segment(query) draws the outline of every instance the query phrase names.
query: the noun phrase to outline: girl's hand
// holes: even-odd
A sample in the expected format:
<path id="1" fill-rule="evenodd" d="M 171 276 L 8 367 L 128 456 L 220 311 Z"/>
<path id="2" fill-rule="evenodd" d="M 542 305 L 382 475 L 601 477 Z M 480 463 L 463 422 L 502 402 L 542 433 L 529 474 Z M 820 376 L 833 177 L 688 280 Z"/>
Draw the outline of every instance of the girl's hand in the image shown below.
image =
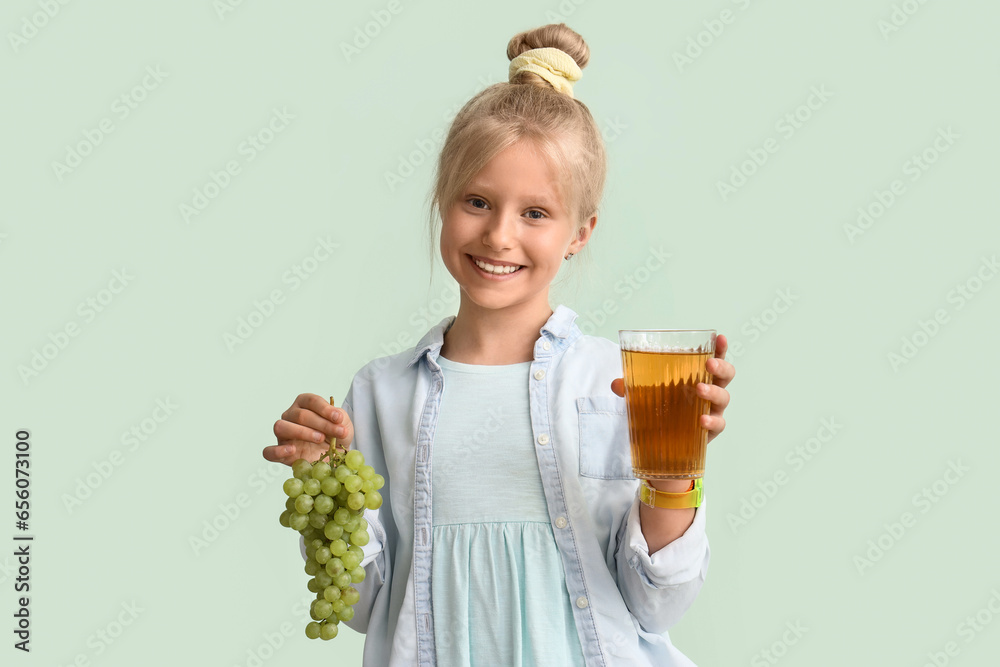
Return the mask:
<path id="1" fill-rule="evenodd" d="M 344 409 L 336 408 L 320 395 L 304 393 L 298 396 L 293 403 L 274 424 L 273 431 L 278 443 L 264 448 L 262 453 L 266 460 L 283 463 L 289 466 L 300 457 L 313 462 L 329 449 L 329 439 L 333 437 L 337 438 L 337 446 L 347 450 L 353 440 L 354 431 L 352 422 Z"/>
<path id="2" fill-rule="evenodd" d="M 728 341 L 722 334 L 717 335 L 715 356 L 707 360 L 706 368 L 713 376 L 713 384 L 698 383 L 696 389 L 698 396 L 709 400 L 711 404 L 710 414 L 700 416 L 701 426 L 709 431 L 707 441 L 710 442 L 724 430 L 726 424 L 723 413 L 730 400 L 730 394 L 725 388 L 735 376 L 735 367 L 724 359 L 728 346 Z M 624 397 L 624 378 L 615 378 L 611 384 L 611 389 L 615 394 Z"/>

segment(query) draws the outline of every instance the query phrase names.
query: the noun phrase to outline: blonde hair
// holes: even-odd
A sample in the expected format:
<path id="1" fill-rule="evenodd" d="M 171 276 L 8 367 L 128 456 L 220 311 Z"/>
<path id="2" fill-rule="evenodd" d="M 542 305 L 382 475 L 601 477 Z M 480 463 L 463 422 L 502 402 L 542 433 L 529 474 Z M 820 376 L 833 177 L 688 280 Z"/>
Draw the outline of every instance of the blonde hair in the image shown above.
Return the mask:
<path id="1" fill-rule="evenodd" d="M 597 212 L 603 195 L 607 168 L 607 157 L 600 130 L 586 105 L 577 99 L 554 89 L 547 80 L 530 71 L 519 71 L 507 82 L 493 84 L 472 97 L 456 115 L 443 145 L 437 166 L 430 204 L 429 234 L 432 272 L 438 244 L 436 233 L 445 213 L 459 198 L 473 177 L 500 152 L 523 139 L 530 140 L 548 159 L 558 176 L 560 193 L 579 229 Z M 510 61 L 529 49 L 552 47 L 565 51 L 583 69 L 589 61 L 589 48 L 581 36 L 563 23 L 547 25 L 518 33 L 508 43 L 507 56 Z"/>

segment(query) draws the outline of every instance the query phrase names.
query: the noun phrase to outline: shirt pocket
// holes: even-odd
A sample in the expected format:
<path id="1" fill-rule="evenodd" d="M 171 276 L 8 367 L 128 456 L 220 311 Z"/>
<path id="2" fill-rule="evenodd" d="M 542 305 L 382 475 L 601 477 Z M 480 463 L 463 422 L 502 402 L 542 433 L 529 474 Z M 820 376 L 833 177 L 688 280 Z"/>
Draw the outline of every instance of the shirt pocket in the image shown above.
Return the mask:
<path id="1" fill-rule="evenodd" d="M 611 396 L 589 396 L 576 398 L 579 420 L 579 472 L 581 476 L 600 479 L 635 479 L 632 466 L 625 398 L 616 395 Z"/>

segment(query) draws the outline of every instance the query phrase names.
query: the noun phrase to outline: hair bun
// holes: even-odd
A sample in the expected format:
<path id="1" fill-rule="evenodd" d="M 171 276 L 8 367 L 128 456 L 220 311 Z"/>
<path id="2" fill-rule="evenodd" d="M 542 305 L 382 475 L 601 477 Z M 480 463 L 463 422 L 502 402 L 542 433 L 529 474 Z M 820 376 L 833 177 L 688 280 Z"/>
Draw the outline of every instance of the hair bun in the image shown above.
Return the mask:
<path id="1" fill-rule="evenodd" d="M 589 61 L 589 48 L 583 38 L 564 23 L 546 25 L 519 33 L 508 42 L 507 56 L 510 61 L 509 83 L 529 84 L 553 88 L 572 97 L 572 84 L 582 76 L 582 69 Z"/>

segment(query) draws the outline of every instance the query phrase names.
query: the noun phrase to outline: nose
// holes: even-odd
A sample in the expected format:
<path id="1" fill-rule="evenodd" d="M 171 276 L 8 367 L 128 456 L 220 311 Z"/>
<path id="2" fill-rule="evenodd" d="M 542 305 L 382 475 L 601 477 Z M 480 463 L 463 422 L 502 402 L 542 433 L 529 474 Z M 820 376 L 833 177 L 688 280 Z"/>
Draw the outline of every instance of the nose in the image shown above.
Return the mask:
<path id="1" fill-rule="evenodd" d="M 511 248 L 517 233 L 518 218 L 517 213 L 499 210 L 487 218 L 483 239 L 485 245 L 497 251 Z"/>

